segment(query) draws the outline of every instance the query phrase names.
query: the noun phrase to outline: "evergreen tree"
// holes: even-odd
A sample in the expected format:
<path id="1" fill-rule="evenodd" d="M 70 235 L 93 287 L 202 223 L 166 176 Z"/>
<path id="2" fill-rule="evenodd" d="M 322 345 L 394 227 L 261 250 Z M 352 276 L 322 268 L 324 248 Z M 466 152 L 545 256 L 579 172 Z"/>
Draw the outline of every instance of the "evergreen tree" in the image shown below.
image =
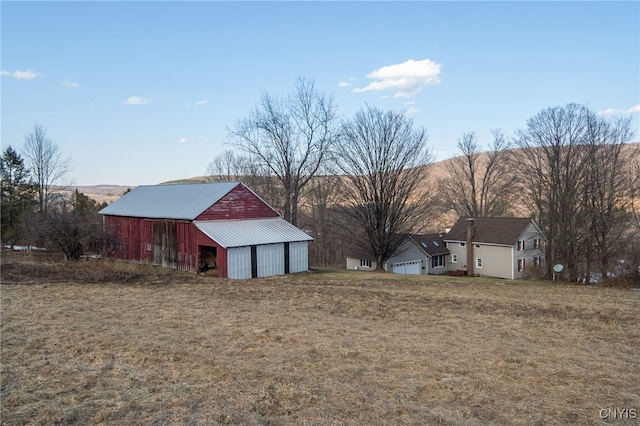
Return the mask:
<path id="1" fill-rule="evenodd" d="M 1 190 L 1 231 L 3 244 L 8 244 L 13 245 L 16 241 L 20 241 L 22 224 L 27 216 L 32 213 L 35 206 L 35 197 L 36 189 L 31 181 L 29 172 L 25 166 L 23 158 L 10 146 L 5 149 L 0 158 L 0 164 L 1 180 L 0 184 Z"/>

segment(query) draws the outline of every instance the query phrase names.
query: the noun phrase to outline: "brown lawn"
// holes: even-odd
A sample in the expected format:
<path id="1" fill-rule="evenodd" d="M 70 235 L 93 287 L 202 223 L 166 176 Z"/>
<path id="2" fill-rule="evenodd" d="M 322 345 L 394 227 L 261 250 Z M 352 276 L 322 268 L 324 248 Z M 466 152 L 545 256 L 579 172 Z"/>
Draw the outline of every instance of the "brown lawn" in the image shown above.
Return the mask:
<path id="1" fill-rule="evenodd" d="M 233 281 L 110 262 L 69 264 L 3 259 L 1 297 L 2 424 L 215 424 L 270 425 L 523 424 L 638 424 L 640 416 L 640 291 L 619 289 L 448 277 L 407 277 L 388 274 L 323 270 L 310 274 L 243 281 Z M 623 409 L 616 418 L 600 419 L 606 409 Z"/>

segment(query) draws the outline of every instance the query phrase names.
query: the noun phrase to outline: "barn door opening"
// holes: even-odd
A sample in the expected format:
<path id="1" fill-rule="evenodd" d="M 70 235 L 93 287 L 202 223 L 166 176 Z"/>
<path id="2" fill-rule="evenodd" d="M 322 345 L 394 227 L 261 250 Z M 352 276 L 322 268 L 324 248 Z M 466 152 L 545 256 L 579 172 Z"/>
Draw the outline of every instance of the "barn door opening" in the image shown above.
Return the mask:
<path id="1" fill-rule="evenodd" d="M 172 222 L 154 222 L 154 242 L 153 265 L 177 269 L 177 243 L 176 224 Z"/>
<path id="2" fill-rule="evenodd" d="M 208 246 L 199 246 L 199 257 L 200 261 L 199 270 L 200 272 L 217 276 L 217 248 Z"/>

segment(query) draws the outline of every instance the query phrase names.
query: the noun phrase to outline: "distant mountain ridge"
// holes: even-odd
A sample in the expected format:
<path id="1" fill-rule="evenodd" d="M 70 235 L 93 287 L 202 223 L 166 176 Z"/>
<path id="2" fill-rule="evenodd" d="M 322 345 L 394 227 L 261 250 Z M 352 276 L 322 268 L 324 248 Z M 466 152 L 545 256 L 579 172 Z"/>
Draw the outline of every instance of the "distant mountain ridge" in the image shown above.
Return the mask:
<path id="1" fill-rule="evenodd" d="M 119 198 L 129 190 L 134 189 L 136 185 L 115 185 L 104 184 L 100 185 L 86 185 L 72 186 L 68 187 L 66 191 L 72 191 L 77 190 L 87 196 L 99 202 L 106 202 L 109 204 Z M 451 157 L 451 158 L 434 162 L 431 166 L 431 171 L 429 179 L 433 181 L 444 174 L 444 164 L 458 157 Z M 158 184 L 200 183 L 208 182 L 207 176 L 195 176 L 188 178 L 163 182 Z M 630 156 L 636 150 L 640 149 L 640 142 L 631 142 L 627 144 L 629 151 Z M 520 148 L 513 148 L 512 149 L 517 150 Z"/>
<path id="2" fill-rule="evenodd" d="M 72 192 L 76 190 L 90 198 L 95 200 L 100 203 L 105 202 L 109 204 L 118 199 L 129 190 L 135 188 L 135 186 L 119 185 L 112 185 L 104 184 L 102 185 L 89 185 L 71 186 L 66 190 Z"/>

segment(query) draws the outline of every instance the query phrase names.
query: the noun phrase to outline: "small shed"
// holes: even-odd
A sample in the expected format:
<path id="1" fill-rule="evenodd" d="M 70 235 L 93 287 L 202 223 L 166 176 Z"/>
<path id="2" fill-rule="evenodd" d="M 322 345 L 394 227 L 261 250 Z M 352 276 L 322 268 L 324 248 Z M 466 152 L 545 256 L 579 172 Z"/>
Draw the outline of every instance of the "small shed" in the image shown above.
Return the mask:
<path id="1" fill-rule="evenodd" d="M 150 264 L 190 272 L 215 271 L 219 277 L 242 279 L 308 271 L 308 242 L 313 239 L 307 234 L 280 217 L 278 213 L 250 189 L 240 182 L 139 186 L 102 210 L 104 228 L 114 241 L 113 251 L 116 257 L 136 263 Z"/>

